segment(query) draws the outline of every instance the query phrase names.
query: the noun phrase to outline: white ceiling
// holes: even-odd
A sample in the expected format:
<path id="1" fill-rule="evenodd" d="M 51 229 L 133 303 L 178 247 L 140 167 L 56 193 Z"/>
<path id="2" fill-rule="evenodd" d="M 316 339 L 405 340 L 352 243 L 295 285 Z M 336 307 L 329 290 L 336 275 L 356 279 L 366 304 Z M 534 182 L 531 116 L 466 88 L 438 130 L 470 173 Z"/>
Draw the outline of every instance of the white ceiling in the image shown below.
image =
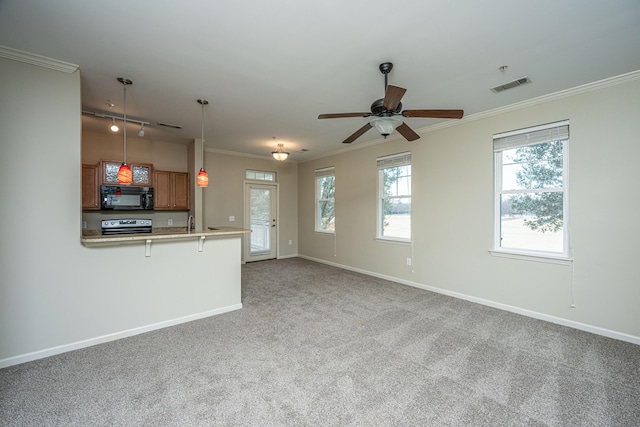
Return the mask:
<path id="1" fill-rule="evenodd" d="M 317 114 L 368 111 L 371 102 L 383 96 L 384 78 L 377 66 L 386 60 L 395 63 L 388 82 L 408 89 L 402 101 L 404 109 L 463 109 L 466 116 L 640 69 L 640 1 L 636 0 L 482 0 L 327 0 L 312 2 L 300 0 L 207 0 L 174 2 L 151 0 L 97 2 L 84 0 L 0 0 L 0 45 L 79 65 L 82 73 L 82 109 L 117 115 L 122 115 L 123 92 L 118 75 L 134 80 L 127 90 L 127 116 L 149 122 L 145 138 L 181 142 L 201 137 L 201 111 L 197 98 L 207 98 L 205 131 L 206 147 L 267 156 L 274 147 L 273 135 L 291 151 L 293 161 L 303 161 L 345 148 L 341 141 L 368 122 L 366 118 L 318 120 Z M 534 82 L 496 95 L 490 88 L 527 75 Z M 109 121 L 83 116 L 83 127 L 106 132 Z M 433 119 L 407 118 L 406 122 L 417 131 L 440 121 Z M 373 129 L 351 145 L 381 139 Z M 182 130 L 163 129 L 158 122 L 182 125 Z M 106 100 L 116 104 L 110 112 Z M 509 65 L 505 72 L 498 71 L 501 65 Z M 395 133 L 388 138 L 401 138 Z"/>

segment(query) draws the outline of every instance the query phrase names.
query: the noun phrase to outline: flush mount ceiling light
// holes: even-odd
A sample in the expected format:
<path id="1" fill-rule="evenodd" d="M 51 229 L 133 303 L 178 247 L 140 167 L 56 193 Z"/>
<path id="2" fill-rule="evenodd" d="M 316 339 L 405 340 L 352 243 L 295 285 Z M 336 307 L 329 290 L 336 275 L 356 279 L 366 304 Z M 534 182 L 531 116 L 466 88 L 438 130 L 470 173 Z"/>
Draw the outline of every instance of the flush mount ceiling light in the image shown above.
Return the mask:
<path id="1" fill-rule="evenodd" d="M 289 152 L 286 152 L 283 144 L 279 143 L 276 148 L 274 152 L 273 150 L 271 153 L 274 159 L 279 161 L 283 161 L 287 159 L 289 155 Z M 273 137 L 274 143 L 275 141 L 276 137 Z"/>
<path id="2" fill-rule="evenodd" d="M 126 87 L 132 84 L 131 80 L 120 77 L 116 78 L 123 86 L 124 93 L 123 114 L 123 123 L 124 121 L 123 130 L 124 140 L 123 147 L 123 161 L 118 171 L 118 183 L 124 185 L 130 185 L 132 182 L 132 172 L 129 166 L 126 161 L 126 125 L 127 121 L 126 114 Z"/>
<path id="3" fill-rule="evenodd" d="M 205 143 L 204 136 L 204 109 L 205 105 L 208 105 L 208 101 L 203 99 L 198 99 L 197 101 L 201 106 L 201 145 L 202 149 L 201 153 L 202 157 L 202 166 L 197 176 L 197 185 L 200 187 L 208 187 L 209 178 L 207 173 L 204 167 L 204 141 Z"/>
<path id="4" fill-rule="evenodd" d="M 112 124 L 110 128 L 112 130 L 110 131 L 117 132 L 119 129 L 115 122 L 115 118 L 112 118 Z"/>

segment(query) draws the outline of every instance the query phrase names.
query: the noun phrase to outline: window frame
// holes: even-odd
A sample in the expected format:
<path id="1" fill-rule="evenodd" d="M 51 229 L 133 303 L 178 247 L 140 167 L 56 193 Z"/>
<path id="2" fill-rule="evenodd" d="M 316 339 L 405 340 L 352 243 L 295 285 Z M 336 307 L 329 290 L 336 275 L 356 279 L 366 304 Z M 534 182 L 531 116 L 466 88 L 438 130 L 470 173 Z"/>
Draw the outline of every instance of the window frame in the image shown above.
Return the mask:
<path id="1" fill-rule="evenodd" d="M 411 158 L 411 151 L 376 158 L 377 168 L 376 229 L 375 239 L 386 242 L 411 244 L 413 235 L 412 218 L 412 211 L 413 207 L 412 200 L 412 186 L 413 188 L 412 176 L 413 172 Z M 383 233 L 384 226 L 383 221 L 383 202 L 388 199 L 409 199 L 410 208 L 409 211 L 409 237 L 391 236 L 385 236 Z M 402 167 L 409 166 L 409 186 L 409 194 L 390 196 L 384 195 L 384 170 L 394 168 Z"/>
<path id="2" fill-rule="evenodd" d="M 556 122 L 493 135 L 494 143 L 494 218 L 493 249 L 489 252 L 495 256 L 499 256 L 545 262 L 562 263 L 570 262 L 569 221 L 569 153 L 570 138 L 569 131 L 569 119 Z M 550 192 L 562 193 L 562 216 L 563 220 L 562 229 L 562 239 L 563 247 L 561 252 L 540 250 L 525 248 L 501 247 L 502 237 L 502 197 L 506 194 L 537 194 Z M 555 141 L 563 141 L 562 154 L 562 186 L 550 188 L 516 189 L 506 190 L 502 188 L 504 167 L 502 159 L 504 151 L 515 148 L 538 145 Z M 531 134 L 548 132 L 552 132 L 566 126 L 566 136 L 555 139 L 551 137 L 532 143 L 513 143 L 507 147 L 496 147 L 496 140 L 513 137 L 522 139 Z"/>
<path id="3" fill-rule="evenodd" d="M 315 170 L 314 175 L 315 197 L 314 212 L 315 210 L 314 229 L 315 232 L 329 234 L 335 234 L 336 209 L 335 198 L 336 184 L 335 167 L 331 166 Z M 320 203 L 333 203 L 334 215 L 333 214 L 334 225 L 334 229 L 325 229 L 320 227 L 321 216 L 320 213 Z M 328 176 L 332 176 L 334 178 L 333 189 L 333 198 L 319 198 L 322 194 L 321 185 L 322 179 Z"/>

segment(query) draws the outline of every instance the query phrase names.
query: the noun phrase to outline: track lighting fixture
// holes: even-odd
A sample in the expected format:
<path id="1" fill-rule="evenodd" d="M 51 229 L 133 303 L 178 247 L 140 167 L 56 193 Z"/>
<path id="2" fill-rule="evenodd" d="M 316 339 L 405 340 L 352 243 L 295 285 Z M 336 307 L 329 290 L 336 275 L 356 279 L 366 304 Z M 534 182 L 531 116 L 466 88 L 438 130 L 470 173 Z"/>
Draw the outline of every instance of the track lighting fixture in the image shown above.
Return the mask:
<path id="1" fill-rule="evenodd" d="M 287 159 L 289 155 L 289 152 L 285 152 L 284 145 L 280 143 L 281 144 L 277 144 L 276 150 L 271 152 L 271 153 L 274 159 L 279 161 L 283 161 Z M 274 143 L 276 138 L 274 137 L 273 136 Z"/>
<path id="2" fill-rule="evenodd" d="M 112 124 L 110 128 L 112 130 L 110 131 L 117 132 L 119 129 L 115 122 L 115 118 L 112 118 Z"/>
<path id="3" fill-rule="evenodd" d="M 144 137 L 145 132 L 144 129 L 144 124 L 142 124 L 140 130 L 138 132 L 138 136 L 140 137 Z"/>
<path id="4" fill-rule="evenodd" d="M 205 143 L 204 136 L 204 109 L 205 105 L 208 105 L 208 101 L 203 99 L 198 99 L 197 101 L 201 106 L 201 144 L 202 152 L 201 150 L 202 160 L 202 166 L 197 176 L 197 185 L 200 187 L 208 187 L 209 178 L 207 173 L 204 167 L 204 141 Z"/>
<path id="5" fill-rule="evenodd" d="M 124 123 L 123 128 L 124 141 L 123 146 L 123 162 L 120 167 L 118 171 L 118 183 L 124 185 L 130 185 L 132 182 L 132 171 L 130 167 L 126 161 L 126 126 L 127 122 L 126 113 L 126 87 L 132 84 L 131 80 L 120 77 L 116 78 L 123 85 L 124 95 L 124 105 L 123 109 L 124 113 L 123 120 Z"/>

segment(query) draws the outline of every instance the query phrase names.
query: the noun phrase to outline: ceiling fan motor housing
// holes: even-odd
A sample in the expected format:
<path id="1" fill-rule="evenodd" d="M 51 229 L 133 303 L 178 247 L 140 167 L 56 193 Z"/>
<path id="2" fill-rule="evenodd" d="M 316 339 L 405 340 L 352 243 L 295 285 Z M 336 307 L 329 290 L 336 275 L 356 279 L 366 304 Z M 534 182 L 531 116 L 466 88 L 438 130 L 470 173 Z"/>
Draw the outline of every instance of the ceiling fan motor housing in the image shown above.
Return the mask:
<path id="1" fill-rule="evenodd" d="M 384 102 L 384 97 L 375 101 L 371 105 L 371 111 L 372 115 L 381 116 L 391 116 L 397 114 L 399 114 L 402 109 L 402 103 L 398 103 L 398 105 L 395 109 L 391 111 L 386 109 L 383 104 Z"/>

